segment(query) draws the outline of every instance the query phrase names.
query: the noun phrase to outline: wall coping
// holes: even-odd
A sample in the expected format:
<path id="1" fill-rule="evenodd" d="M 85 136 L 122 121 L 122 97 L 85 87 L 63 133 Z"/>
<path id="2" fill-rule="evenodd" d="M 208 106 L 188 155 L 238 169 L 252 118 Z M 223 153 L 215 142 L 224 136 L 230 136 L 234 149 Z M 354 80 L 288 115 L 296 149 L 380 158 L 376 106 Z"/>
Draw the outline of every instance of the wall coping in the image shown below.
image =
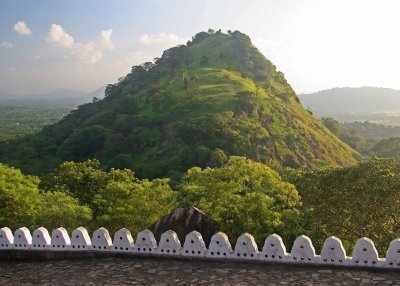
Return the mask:
<path id="1" fill-rule="evenodd" d="M 127 257 L 136 256 L 227 261 L 244 261 L 256 263 L 277 264 L 284 264 L 358 268 L 366 268 L 388 270 L 400 270 L 400 239 L 394 239 L 390 244 L 385 257 L 380 257 L 371 239 L 364 237 L 357 240 L 352 256 L 347 256 L 340 239 L 333 236 L 326 239 L 320 254 L 316 254 L 311 239 L 304 235 L 297 237 L 290 252 L 286 252 L 286 247 L 278 234 L 272 234 L 265 239 L 262 249 L 258 249 L 254 237 L 248 233 L 242 234 L 237 240 L 233 249 L 227 235 L 221 232 L 214 234 L 208 247 L 206 246 L 200 233 L 196 231 L 189 232 L 182 246 L 175 231 L 170 230 L 163 233 L 158 245 L 151 230 L 144 230 L 138 233 L 135 240 L 128 229 L 123 228 L 117 231 L 112 239 L 107 229 L 101 228 L 94 231 L 91 238 L 85 228 L 81 227 L 75 229 L 70 237 L 65 228 L 59 228 L 52 231 L 51 238 L 47 229 L 41 227 L 33 231 L 32 236 L 29 229 L 24 227 L 18 229 L 13 233 L 8 227 L 0 228 L 0 259 L 48 259 L 84 257 L 122 256 Z"/>

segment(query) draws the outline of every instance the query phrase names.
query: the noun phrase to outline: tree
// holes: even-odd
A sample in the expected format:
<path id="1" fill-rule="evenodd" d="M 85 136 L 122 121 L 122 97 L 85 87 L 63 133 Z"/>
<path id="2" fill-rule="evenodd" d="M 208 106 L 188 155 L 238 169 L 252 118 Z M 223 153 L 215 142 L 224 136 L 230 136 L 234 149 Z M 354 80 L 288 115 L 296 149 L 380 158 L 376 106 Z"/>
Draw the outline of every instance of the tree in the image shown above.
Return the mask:
<path id="1" fill-rule="evenodd" d="M 142 67 L 147 71 L 148 71 L 154 67 L 154 64 L 151 62 L 146 62 L 142 64 Z"/>
<path id="2" fill-rule="evenodd" d="M 203 55 L 200 60 L 200 64 L 203 65 L 208 65 L 209 59 L 209 57 L 205 55 Z"/>
<path id="3" fill-rule="evenodd" d="M 95 203 L 100 211 L 100 215 L 98 216 L 93 224 L 97 226 L 104 226 L 109 230 L 113 232 L 117 231 L 120 227 L 125 227 L 136 233 L 146 228 L 174 209 L 176 201 L 175 194 L 168 185 L 169 179 L 157 179 L 152 181 L 146 180 L 139 180 L 134 177 L 132 172 L 128 170 L 111 170 L 109 175 L 116 179 L 110 181 L 94 198 Z"/>
<path id="4" fill-rule="evenodd" d="M 71 229 L 87 223 L 91 218 L 91 210 L 87 207 L 79 205 L 77 200 L 65 193 L 57 192 L 44 192 L 38 189 L 39 180 L 37 177 L 29 176 L 24 176 L 18 169 L 10 168 L 4 165 L 0 164 L 0 227 L 6 226 L 13 229 L 25 226 L 32 229 L 41 226 L 51 229 L 62 226 Z"/>
<path id="5" fill-rule="evenodd" d="M 238 100 L 236 105 L 235 107 L 235 111 L 241 111 L 250 114 L 254 112 L 257 106 L 256 107 L 257 97 L 253 92 L 245 91 L 241 91 L 236 94 Z"/>
<path id="6" fill-rule="evenodd" d="M 328 236 L 335 235 L 343 241 L 347 250 L 351 250 L 357 239 L 365 236 L 371 238 L 380 252 L 384 253 L 392 239 L 399 237 L 400 233 L 400 178 L 400 163 L 392 159 L 373 158 L 369 160 L 361 162 L 354 166 L 342 168 L 325 168 L 327 169 L 294 172 L 289 176 L 297 188 L 303 200 L 303 210 L 306 214 L 306 234 L 310 236 L 317 247 L 321 247 L 323 242 Z"/>
<path id="7" fill-rule="evenodd" d="M 147 227 L 156 221 L 162 216 L 173 210 L 176 202 L 175 193 L 170 189 L 168 179 L 157 179 L 152 181 L 146 180 L 140 180 L 135 177 L 133 171 L 128 169 L 120 170 L 112 169 L 108 172 L 101 170 L 99 161 L 95 160 L 89 160 L 81 163 L 69 162 L 65 162 L 43 179 L 42 185 L 45 190 L 57 194 L 62 193 L 70 195 L 80 203 L 90 207 L 93 213 L 92 221 L 86 223 L 93 228 L 103 226 L 107 228 L 111 231 L 115 231 L 122 227 L 126 227 L 136 232 Z M 53 200 L 65 201 L 59 194 Z M 83 218 L 87 218 L 89 213 L 87 212 Z M 57 221 L 53 217 L 52 222 Z"/>
<path id="8" fill-rule="evenodd" d="M 196 34 L 196 35 L 192 37 L 192 40 L 191 45 L 197 44 L 198 43 L 204 40 L 210 36 L 211 35 L 206 32 L 203 31 Z"/>
<path id="9" fill-rule="evenodd" d="M 371 148 L 375 148 L 377 145 L 373 146 L 376 142 L 373 140 L 365 138 L 360 134 L 356 131 L 348 128 L 336 120 L 332 118 L 321 118 L 322 123 L 334 134 L 344 142 L 356 150 L 363 154 L 370 154 Z M 387 157 L 377 153 L 376 155 L 382 157 Z"/>
<path id="10" fill-rule="evenodd" d="M 100 169 L 100 162 L 97 160 L 86 160 L 88 161 L 78 163 L 74 162 L 65 162 L 55 169 L 49 174 L 43 177 L 40 187 L 46 191 L 57 191 L 66 193 L 77 199 L 79 203 L 90 207 L 93 211 L 94 218 L 99 214 L 93 201 L 94 196 L 107 184 L 108 180 L 107 173 Z"/>
<path id="11" fill-rule="evenodd" d="M 74 158 L 74 160 L 79 161 L 84 159 L 88 159 L 89 157 L 93 157 L 96 151 L 102 148 L 105 141 L 108 135 L 108 128 L 105 127 L 99 124 L 88 126 L 79 129 L 74 131 L 68 139 L 64 141 L 60 149 L 60 156 L 63 158 Z"/>
<path id="12" fill-rule="evenodd" d="M 189 77 L 190 81 L 190 82 L 186 80 L 185 82 L 187 95 L 189 96 L 191 101 L 193 102 L 198 99 L 198 98 L 200 95 L 200 89 L 198 85 L 199 77 L 196 73 Z"/>
<path id="13" fill-rule="evenodd" d="M 369 153 L 376 156 L 385 157 L 397 158 L 398 160 L 400 157 L 400 138 L 398 137 L 393 137 L 395 138 L 391 138 L 383 139 L 377 143 L 369 150 Z"/>
<path id="14" fill-rule="evenodd" d="M 40 203 L 37 219 L 37 224 L 42 225 L 51 230 L 61 226 L 71 231 L 76 228 L 83 225 L 88 225 L 88 223 L 92 218 L 92 210 L 88 207 L 79 205 L 78 200 L 62 192 L 44 192 L 41 197 L 41 205 Z"/>
<path id="15" fill-rule="evenodd" d="M 220 167 L 228 161 L 228 157 L 222 149 L 218 148 L 217 148 L 213 150 L 210 155 L 210 167 Z"/>
<path id="16" fill-rule="evenodd" d="M 0 163 L 0 227 L 6 226 L 12 229 L 18 228 L 24 226 L 31 226 L 35 224 L 38 213 L 37 205 L 40 203 L 40 196 L 38 187 L 39 179 L 33 176 L 24 176 L 20 170 L 12 168 Z"/>
<path id="17" fill-rule="evenodd" d="M 191 74 L 190 80 L 192 81 L 193 85 L 196 85 L 198 83 L 199 77 L 197 73 L 196 73 L 192 75 Z"/>
<path id="18" fill-rule="evenodd" d="M 180 194 L 179 205 L 184 206 L 195 206 L 212 216 L 221 226 L 222 231 L 226 232 L 231 239 L 235 239 L 244 232 L 251 232 L 258 241 L 262 241 L 270 234 L 277 232 L 287 241 L 291 241 L 302 232 L 302 219 L 299 209 L 301 205 L 300 198 L 295 188 L 292 184 L 283 181 L 277 173 L 265 165 L 257 163 L 245 158 L 233 156 L 222 167 L 201 169 L 197 167 L 189 169 L 182 179 L 181 183 L 178 187 Z"/>

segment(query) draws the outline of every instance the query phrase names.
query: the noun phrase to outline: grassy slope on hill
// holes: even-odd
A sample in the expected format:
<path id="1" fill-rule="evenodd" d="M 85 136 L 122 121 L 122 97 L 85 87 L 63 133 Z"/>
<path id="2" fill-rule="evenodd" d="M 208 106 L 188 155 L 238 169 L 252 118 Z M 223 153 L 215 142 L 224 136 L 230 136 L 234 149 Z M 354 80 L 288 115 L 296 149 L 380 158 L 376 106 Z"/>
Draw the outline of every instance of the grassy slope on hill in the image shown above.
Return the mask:
<path id="1" fill-rule="evenodd" d="M 5 144 L 0 145 L 0 161 L 16 166 L 28 173 L 38 174 L 47 172 L 64 160 L 79 161 L 94 157 L 99 159 L 104 167 L 133 168 L 139 177 L 177 176 L 192 166 L 220 166 L 229 155 L 240 155 L 266 163 L 275 168 L 305 166 L 309 167 L 325 165 L 349 165 L 355 163 L 360 155 L 337 138 L 307 111 L 302 106 L 281 72 L 253 46 L 248 36 L 236 31 L 228 35 L 218 32 L 214 34 L 198 33 L 188 45 L 169 49 L 152 63 L 132 67 L 132 72 L 115 84 L 107 86 L 105 99 L 80 106 L 57 124 L 48 127 L 36 135 Z"/>

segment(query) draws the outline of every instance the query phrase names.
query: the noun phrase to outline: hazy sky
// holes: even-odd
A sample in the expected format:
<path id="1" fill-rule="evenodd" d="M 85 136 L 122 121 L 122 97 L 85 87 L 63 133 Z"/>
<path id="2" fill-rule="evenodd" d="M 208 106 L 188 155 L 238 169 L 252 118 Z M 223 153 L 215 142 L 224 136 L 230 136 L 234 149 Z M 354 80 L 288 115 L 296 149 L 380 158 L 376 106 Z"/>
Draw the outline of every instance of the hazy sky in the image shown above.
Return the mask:
<path id="1" fill-rule="evenodd" d="M 172 46 L 184 43 L 198 32 L 209 28 L 227 30 L 239 30 L 249 35 L 259 50 L 281 70 L 295 90 L 299 93 L 344 86 L 373 86 L 400 89 L 400 1 L 336 0 L 328 1 L 304 0 L 248 0 L 244 1 L 224 0 L 155 0 L 151 1 L 117 0 L 0 0 L 0 91 L 20 94 L 51 91 L 57 89 L 70 89 L 90 91 L 106 84 L 116 82 L 118 78 L 127 74 L 133 66 L 160 56 L 163 50 Z"/>

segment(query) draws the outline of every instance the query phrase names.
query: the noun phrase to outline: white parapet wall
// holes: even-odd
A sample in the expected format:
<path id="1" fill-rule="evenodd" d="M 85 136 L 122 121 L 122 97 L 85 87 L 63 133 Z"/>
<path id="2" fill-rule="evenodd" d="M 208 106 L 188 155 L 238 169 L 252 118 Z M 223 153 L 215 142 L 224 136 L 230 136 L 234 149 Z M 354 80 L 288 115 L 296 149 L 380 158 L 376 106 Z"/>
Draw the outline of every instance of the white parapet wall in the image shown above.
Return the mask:
<path id="1" fill-rule="evenodd" d="M 181 249 L 182 249 L 180 241 L 175 231 L 169 230 L 162 234 L 157 248 L 157 253 L 159 254 L 174 255 L 181 255 Z"/>
<path id="2" fill-rule="evenodd" d="M 101 228 L 94 231 L 91 239 L 85 227 L 80 227 L 72 231 L 71 238 L 65 228 L 60 227 L 52 231 L 51 238 L 47 229 L 43 227 L 34 230 L 32 234 L 28 228 L 24 227 L 15 230 L 14 235 L 8 227 L 0 228 L 0 251 L 12 251 L 16 250 L 27 251 L 79 251 L 83 253 L 88 252 L 107 252 L 118 253 L 145 254 L 149 256 L 177 256 L 195 258 L 210 259 L 263 261 L 271 263 L 281 263 L 341 266 L 358 268 L 363 267 L 387 269 L 400 269 L 400 239 L 395 239 L 391 242 L 384 258 L 379 256 L 373 241 L 365 237 L 358 239 L 351 257 L 348 257 L 340 239 L 334 236 L 327 238 L 323 245 L 320 255 L 316 254 L 314 247 L 310 238 L 304 235 L 297 237 L 289 254 L 281 238 L 278 234 L 272 234 L 265 239 L 262 250 L 258 249 L 257 244 L 253 236 L 248 233 L 242 234 L 237 240 L 233 250 L 227 234 L 221 232 L 214 234 L 208 248 L 199 232 L 195 231 L 190 232 L 186 237 L 183 246 L 174 230 L 169 230 L 162 234 L 158 245 L 153 234 L 150 230 L 144 230 L 138 233 L 135 242 L 129 230 L 122 228 L 115 233 L 113 242 L 107 229 Z"/>
<path id="3" fill-rule="evenodd" d="M 221 232 L 218 232 L 212 236 L 211 240 L 206 256 L 212 258 L 230 258 L 232 253 L 232 248 L 228 237 L 225 233 Z"/>
<path id="4" fill-rule="evenodd" d="M 43 227 L 40 227 L 33 232 L 32 241 L 32 247 L 35 249 L 45 249 L 50 247 L 51 243 L 51 238 L 49 234 L 47 229 Z"/>
<path id="5" fill-rule="evenodd" d="M 280 236 L 276 234 L 272 234 L 266 238 L 262 251 L 260 254 L 260 259 L 263 260 L 269 261 L 284 262 L 288 260 L 289 255 L 286 251 L 286 248 L 281 237 Z"/>
<path id="6" fill-rule="evenodd" d="M 66 229 L 62 227 L 61 227 L 52 231 L 51 244 L 52 250 L 61 250 L 65 251 L 66 250 L 70 250 L 71 245 L 71 241 L 68 233 Z"/>
<path id="7" fill-rule="evenodd" d="M 125 252 L 129 252 L 132 251 L 134 245 L 134 241 L 132 237 L 131 232 L 125 228 L 122 228 L 115 233 L 112 248 L 113 251 Z"/>
<path id="8" fill-rule="evenodd" d="M 196 231 L 192 231 L 186 236 L 182 252 L 183 256 L 196 257 L 204 257 L 206 252 L 206 246 L 201 234 L 200 233 Z"/>
<path id="9" fill-rule="evenodd" d="M 138 233 L 137 236 L 136 242 L 133 246 L 133 252 L 137 253 L 152 254 L 156 253 L 157 245 L 157 243 L 153 233 L 149 230 L 146 229 Z"/>
<path id="10" fill-rule="evenodd" d="M 90 237 L 87 230 L 83 227 L 79 227 L 72 232 L 72 237 L 71 242 L 72 250 L 78 250 L 76 251 L 84 250 L 88 250 L 92 248 L 92 245 Z"/>
<path id="11" fill-rule="evenodd" d="M 10 249 L 14 248 L 14 237 L 11 230 L 7 227 L 5 227 L 0 229 L 0 249 Z"/>

